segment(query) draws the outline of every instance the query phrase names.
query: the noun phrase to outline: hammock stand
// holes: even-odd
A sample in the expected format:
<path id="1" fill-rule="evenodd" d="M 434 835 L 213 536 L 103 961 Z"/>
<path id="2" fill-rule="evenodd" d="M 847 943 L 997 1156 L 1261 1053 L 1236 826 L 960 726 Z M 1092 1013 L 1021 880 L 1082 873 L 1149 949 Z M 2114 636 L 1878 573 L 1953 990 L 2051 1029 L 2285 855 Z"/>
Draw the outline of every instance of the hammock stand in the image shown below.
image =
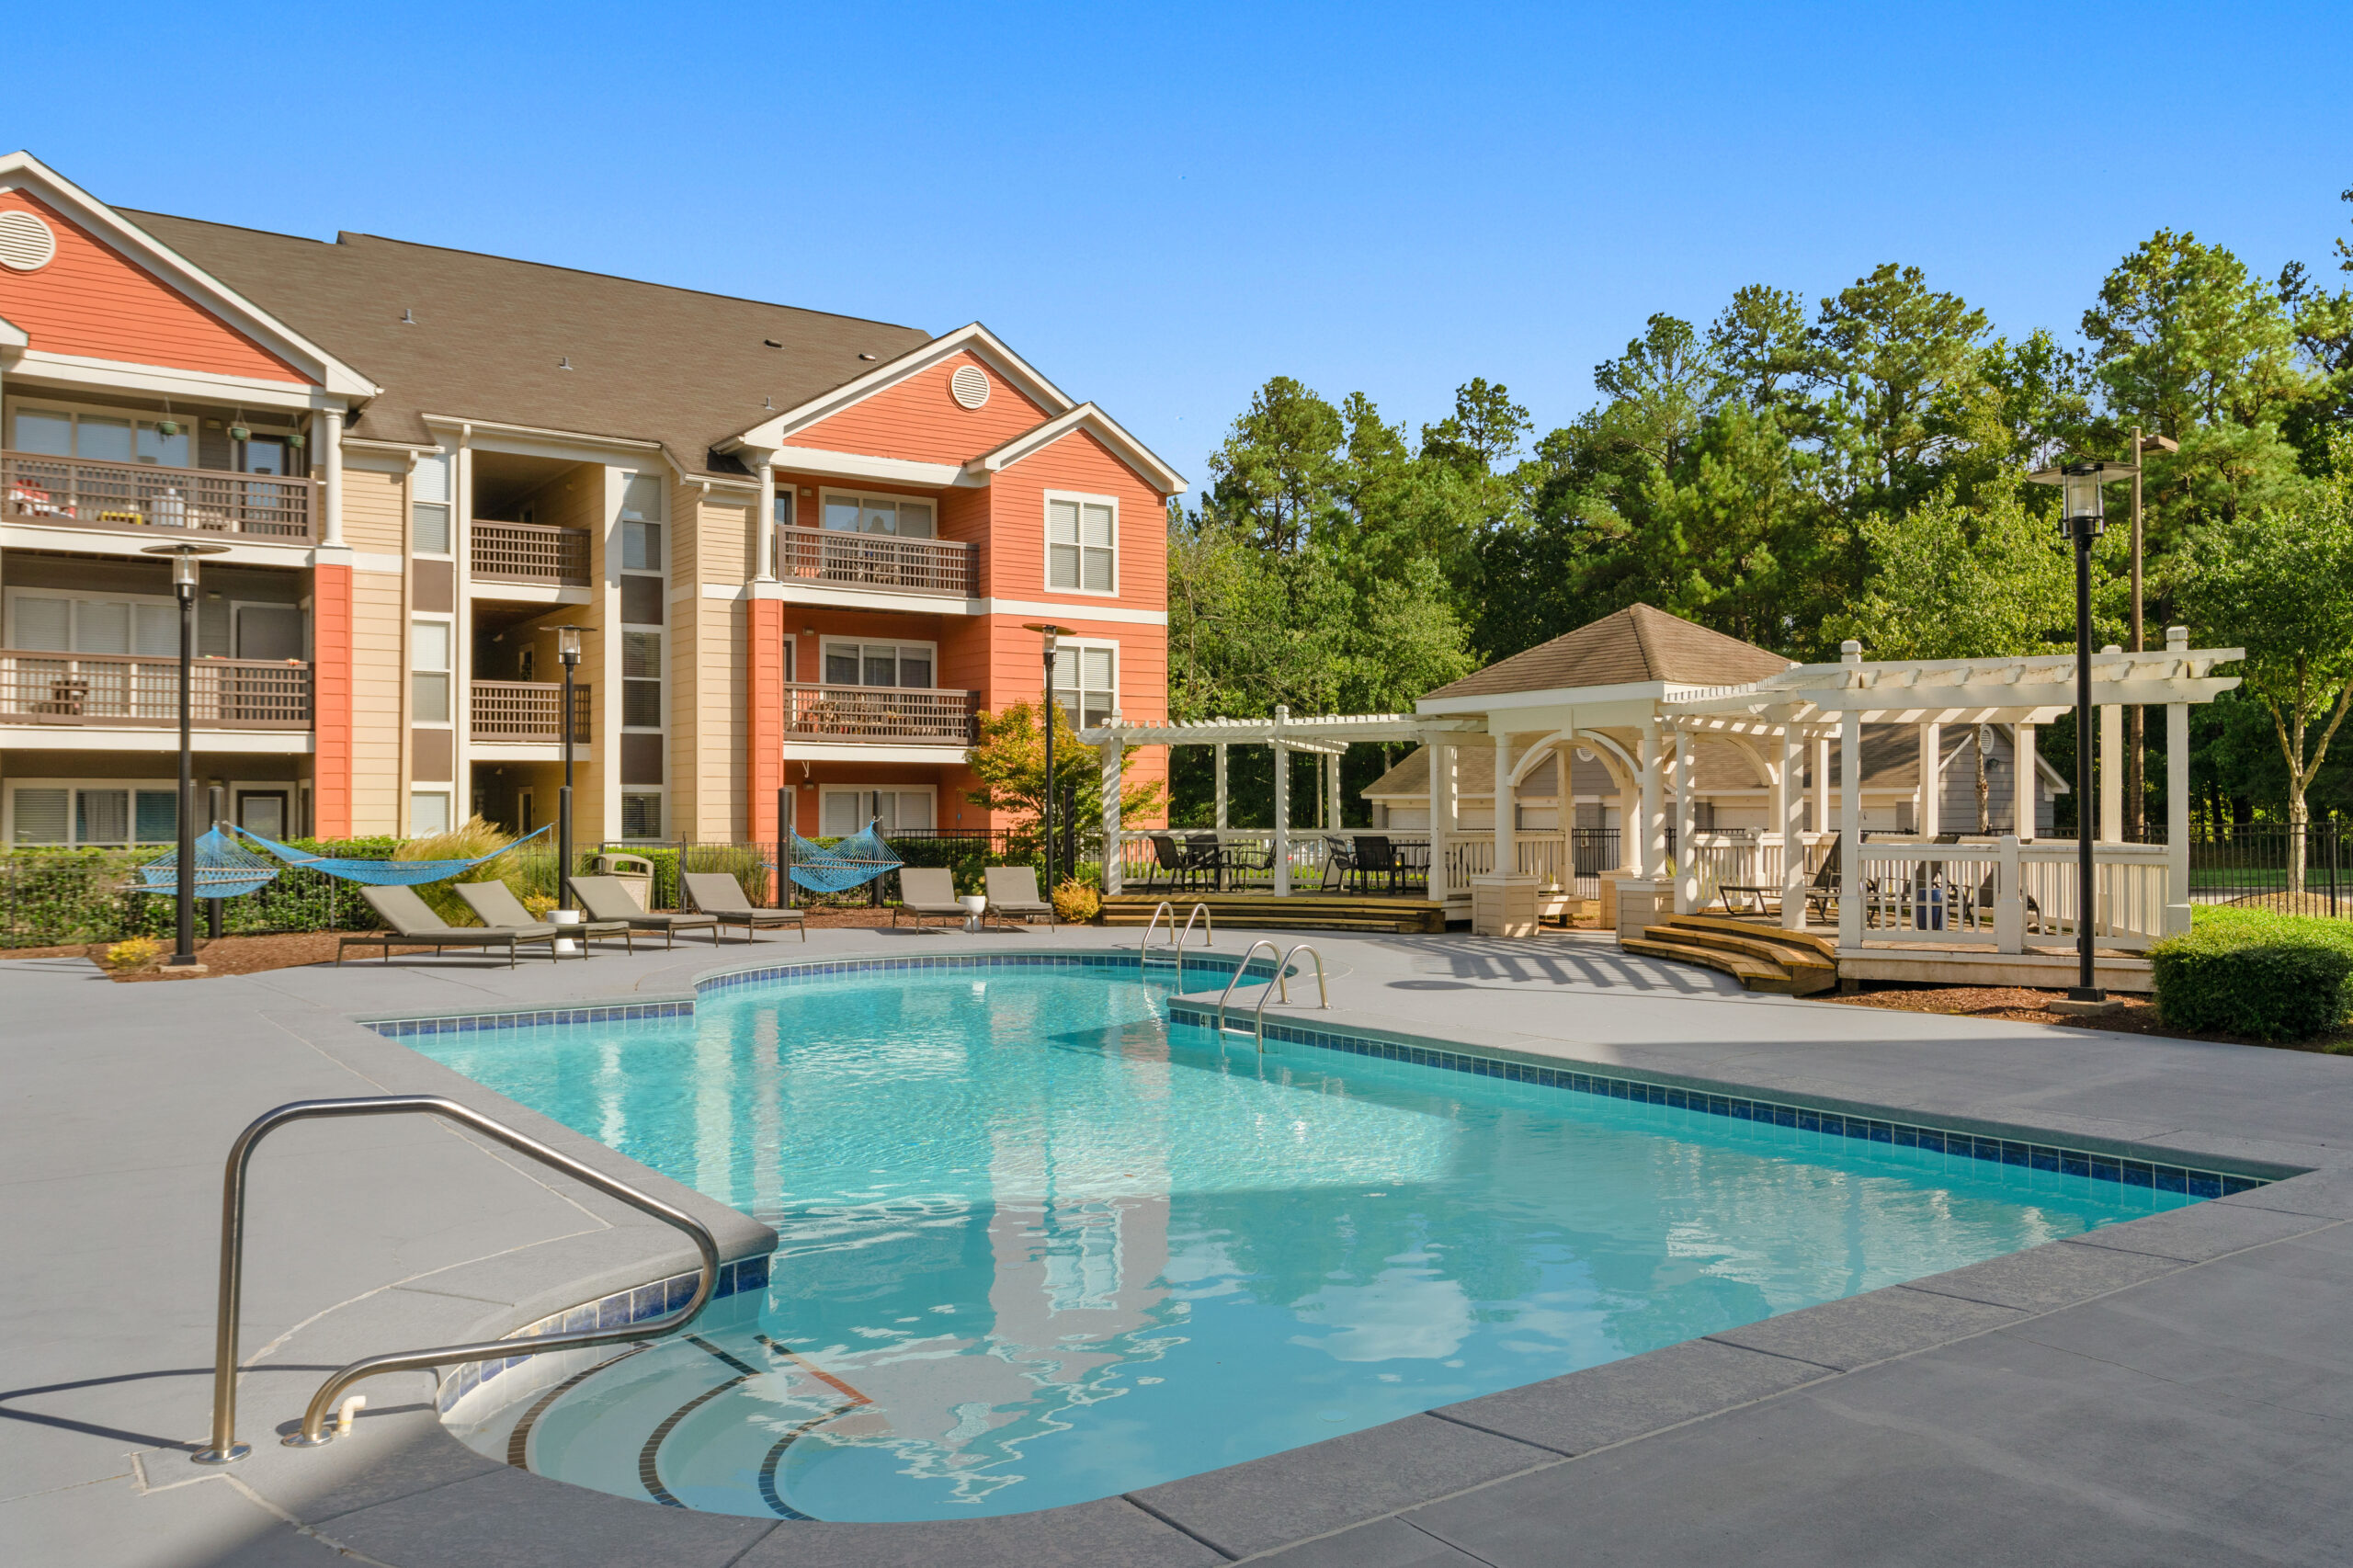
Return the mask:
<path id="1" fill-rule="evenodd" d="M 347 858 L 316 855 L 284 845 L 240 827 L 232 830 L 264 848 L 289 866 L 303 868 L 342 880 L 370 886 L 416 886 L 446 880 L 506 855 L 551 830 L 551 825 L 542 827 L 492 854 L 465 859 L 418 861 Z"/>
<path id="2" fill-rule="evenodd" d="M 904 863 L 870 824 L 866 829 L 841 841 L 829 850 L 793 834 L 790 873 L 792 882 L 813 892 L 838 893 L 860 886 L 901 867 Z"/>

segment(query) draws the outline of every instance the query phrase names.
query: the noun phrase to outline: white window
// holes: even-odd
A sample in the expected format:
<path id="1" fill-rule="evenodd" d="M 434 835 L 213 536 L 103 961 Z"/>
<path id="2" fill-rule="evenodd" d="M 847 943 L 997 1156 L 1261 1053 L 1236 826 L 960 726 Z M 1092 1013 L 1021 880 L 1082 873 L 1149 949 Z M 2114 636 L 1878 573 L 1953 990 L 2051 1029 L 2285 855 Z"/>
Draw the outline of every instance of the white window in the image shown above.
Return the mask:
<path id="1" fill-rule="evenodd" d="M 1118 710 L 1118 650 L 1115 644 L 1063 642 L 1057 647 L 1054 668 L 1054 694 L 1076 728 L 1106 724 Z"/>
<path id="2" fill-rule="evenodd" d="M 872 821 L 886 839 L 895 831 L 929 831 L 935 823 L 935 793 L 934 790 L 877 787 L 865 789 L 825 789 L 822 794 L 821 835 L 838 838 L 861 831 Z"/>
<path id="3" fill-rule="evenodd" d="M 448 832 L 450 827 L 450 794 L 445 790 L 413 790 L 410 799 L 410 835 L 419 837 Z"/>
<path id="4" fill-rule="evenodd" d="M 425 723 L 448 723 L 451 720 L 450 678 L 453 627 L 449 621 L 420 619 L 412 623 L 412 694 L 413 720 Z"/>
<path id="5" fill-rule="evenodd" d="M 829 530 L 893 535 L 901 538 L 935 538 L 935 513 L 932 502 L 904 497 L 858 495 L 828 491 L 824 497 L 822 527 Z"/>
<path id="6" fill-rule="evenodd" d="M 412 550 L 416 554 L 445 556 L 452 552 L 450 518 L 451 480 L 451 458 L 448 453 L 433 452 L 419 458 L 413 472 Z"/>
<path id="7" fill-rule="evenodd" d="M 97 846 L 167 844 L 176 839 L 177 793 L 174 787 L 136 783 L 90 783 L 44 782 L 14 787 L 10 792 L 10 842 L 18 846 Z"/>
<path id="8" fill-rule="evenodd" d="M 622 723 L 625 728 L 659 729 L 662 724 L 662 654 L 663 634 L 659 632 L 627 631 L 622 631 Z M 627 834 L 624 836 L 654 836 Z"/>
<path id="9" fill-rule="evenodd" d="M 189 429 L 187 422 L 71 412 L 58 409 L 19 408 L 15 419 L 17 450 L 49 456 L 73 456 L 85 460 L 180 468 L 189 467 Z"/>
<path id="10" fill-rule="evenodd" d="M 631 474 L 626 480 L 620 515 L 623 520 L 660 522 L 664 517 L 662 479 L 657 475 Z"/>
<path id="11" fill-rule="evenodd" d="M 660 573 L 663 569 L 662 525 L 656 522 L 628 520 L 622 524 L 623 547 L 621 569 L 631 572 Z"/>
<path id="12" fill-rule="evenodd" d="M 897 687 L 927 689 L 934 687 L 937 653 L 933 644 L 871 643 L 828 641 L 824 645 L 824 684 L 837 686 Z"/>
<path id="13" fill-rule="evenodd" d="M 621 837 L 631 840 L 658 839 L 662 837 L 663 796 L 658 792 L 624 792 L 621 797 Z"/>
<path id="14" fill-rule="evenodd" d="M 1113 498 L 1050 494 L 1047 498 L 1047 587 L 1052 590 L 1110 595 L 1117 592 L 1117 503 Z"/>
<path id="15" fill-rule="evenodd" d="M 178 615 L 176 604 L 169 599 L 142 597 L 74 598 L 44 593 L 18 592 L 9 596 L 8 645 L 21 650 L 127 654 L 154 657 L 176 657 L 178 647 Z"/>

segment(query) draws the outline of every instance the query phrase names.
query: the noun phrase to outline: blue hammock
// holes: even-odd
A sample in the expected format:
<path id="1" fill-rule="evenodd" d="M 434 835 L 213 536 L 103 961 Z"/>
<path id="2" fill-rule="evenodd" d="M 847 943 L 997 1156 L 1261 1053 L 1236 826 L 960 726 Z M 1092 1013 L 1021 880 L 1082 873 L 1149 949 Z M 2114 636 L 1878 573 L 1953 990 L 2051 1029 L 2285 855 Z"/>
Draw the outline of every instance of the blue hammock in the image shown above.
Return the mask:
<path id="1" fill-rule="evenodd" d="M 194 895 L 200 899 L 217 899 L 239 896 L 254 892 L 278 876 L 278 867 L 226 835 L 217 824 L 194 841 Z M 137 891 L 158 893 L 176 893 L 178 884 L 178 862 L 176 849 L 139 868 L 140 885 Z"/>
<path id="2" fill-rule="evenodd" d="M 415 886 L 443 881 L 499 858 L 552 829 L 547 825 L 490 855 L 466 859 L 419 861 L 347 858 L 313 855 L 241 828 L 233 830 L 266 849 L 289 865 L 314 870 L 339 879 L 370 886 Z"/>
<path id="3" fill-rule="evenodd" d="M 904 863 L 870 824 L 867 829 L 843 839 L 829 850 L 794 834 L 790 877 L 795 883 L 813 892 L 831 893 L 847 891 L 899 868 Z"/>

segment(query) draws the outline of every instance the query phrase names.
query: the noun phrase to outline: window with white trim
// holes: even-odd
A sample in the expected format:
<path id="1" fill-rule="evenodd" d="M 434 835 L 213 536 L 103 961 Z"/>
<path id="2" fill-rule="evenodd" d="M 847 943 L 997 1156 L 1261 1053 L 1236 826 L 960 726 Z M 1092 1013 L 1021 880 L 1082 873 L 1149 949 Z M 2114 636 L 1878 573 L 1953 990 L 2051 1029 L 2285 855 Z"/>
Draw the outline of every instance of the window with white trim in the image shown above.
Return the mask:
<path id="1" fill-rule="evenodd" d="M 886 838 L 895 832 L 931 830 L 936 823 L 936 790 L 876 787 L 858 789 L 824 789 L 821 805 L 821 836 L 839 838 L 862 831 L 871 820 Z"/>
<path id="2" fill-rule="evenodd" d="M 448 790 L 412 790 L 410 801 L 410 830 L 412 836 L 421 837 L 447 832 L 451 826 L 450 808 L 451 795 Z"/>
<path id="3" fill-rule="evenodd" d="M 827 490 L 823 496 L 822 527 L 829 530 L 892 535 L 904 538 L 935 538 L 935 507 L 931 501 L 903 496 L 854 494 Z"/>
<path id="4" fill-rule="evenodd" d="M 1117 593 L 1117 501 L 1110 497 L 1050 494 L 1046 498 L 1047 587 L 1051 590 L 1109 595 Z"/>
<path id="5" fill-rule="evenodd" d="M 442 556 L 452 554 L 450 458 L 447 453 L 434 452 L 419 457 L 414 470 L 412 508 L 412 550 L 416 554 Z"/>
<path id="6" fill-rule="evenodd" d="M 9 619 L 6 646 L 29 651 L 176 656 L 178 649 L 178 610 L 175 601 L 166 597 L 119 595 L 102 597 L 80 597 L 19 589 L 9 594 Z"/>
<path id="7" fill-rule="evenodd" d="M 177 790 L 170 785 L 97 781 L 90 783 L 47 780 L 11 787 L 9 842 L 23 846 L 119 846 L 168 844 L 176 840 Z"/>
<path id="8" fill-rule="evenodd" d="M 620 837 L 629 840 L 659 840 L 663 835 L 662 815 L 663 795 L 658 792 L 624 792 L 621 797 Z"/>
<path id="9" fill-rule="evenodd" d="M 1064 641 L 1056 649 L 1053 676 L 1054 695 L 1076 728 L 1107 723 L 1118 710 L 1118 645 Z"/>
<path id="10" fill-rule="evenodd" d="M 106 415 L 19 406 L 15 414 L 15 449 L 32 454 L 186 469 L 191 466 L 189 424 L 185 421 L 145 419 L 119 415 Z"/>
<path id="11" fill-rule="evenodd" d="M 659 730 L 662 725 L 663 634 L 657 631 L 622 631 L 622 704 L 621 723 L 625 728 Z"/>
<path id="12" fill-rule="evenodd" d="M 936 647 L 931 643 L 863 642 L 828 640 L 824 642 L 824 684 L 835 686 L 894 687 L 932 689 L 936 672 Z"/>
<path id="13" fill-rule="evenodd" d="M 419 619 L 413 622 L 411 638 L 412 719 L 418 723 L 440 724 L 451 722 L 451 676 L 454 625 L 449 620 Z"/>

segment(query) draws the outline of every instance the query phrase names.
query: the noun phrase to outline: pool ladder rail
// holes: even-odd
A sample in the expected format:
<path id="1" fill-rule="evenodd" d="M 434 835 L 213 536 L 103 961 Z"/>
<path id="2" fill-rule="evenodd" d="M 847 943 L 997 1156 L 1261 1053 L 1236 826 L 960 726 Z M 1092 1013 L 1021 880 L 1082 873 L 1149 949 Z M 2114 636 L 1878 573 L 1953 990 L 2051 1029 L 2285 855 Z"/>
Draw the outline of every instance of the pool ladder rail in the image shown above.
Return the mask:
<path id="1" fill-rule="evenodd" d="M 1264 1052 L 1264 1013 L 1269 997 L 1279 994 L 1283 1004 L 1288 1005 L 1287 975 L 1293 958 L 1303 952 L 1313 960 L 1319 993 L 1319 1008 L 1329 1011 L 1328 990 L 1319 951 L 1308 943 L 1297 943 L 1287 952 L 1282 952 L 1271 939 L 1260 938 L 1249 949 L 1231 976 L 1218 1004 L 1216 1029 L 1221 1039 L 1230 1030 L 1227 1022 L 1227 1000 L 1260 948 L 1279 955 L 1272 976 L 1263 989 L 1254 1012 L 1254 1034 L 1257 1051 Z"/>
<path id="2" fill-rule="evenodd" d="M 252 1450 L 234 1437 L 244 1214 L 248 1168 L 255 1147 L 268 1133 L 295 1120 L 394 1114 L 430 1114 L 472 1129 L 686 1233 L 701 1256 L 693 1296 L 679 1310 L 625 1327 L 465 1344 L 362 1358 L 334 1372 L 311 1399 L 299 1430 L 281 1440 L 289 1448 L 319 1448 L 349 1425 L 334 1421 L 337 1400 L 350 1385 L 378 1374 L 654 1338 L 684 1328 L 698 1315 L 715 1292 L 719 1266 L 717 1242 L 708 1228 L 691 1216 L 453 1100 L 436 1096 L 397 1095 L 297 1101 L 268 1110 L 245 1128 L 232 1145 L 224 1173 L 213 1415 L 210 1442 L 191 1456 L 199 1465 L 227 1465 L 245 1458 Z"/>
<path id="3" fill-rule="evenodd" d="M 1214 922 L 1211 910 L 1205 903 L 1197 902 L 1188 913 L 1182 933 L 1175 936 L 1176 989 L 1181 994 L 1183 987 L 1183 951 L 1197 917 L 1204 923 L 1204 947 L 1214 946 Z M 1167 914 L 1172 933 L 1176 933 L 1173 904 L 1165 899 L 1155 907 L 1139 949 L 1139 973 L 1142 972 L 1146 963 L 1152 937 L 1163 914 Z"/>

